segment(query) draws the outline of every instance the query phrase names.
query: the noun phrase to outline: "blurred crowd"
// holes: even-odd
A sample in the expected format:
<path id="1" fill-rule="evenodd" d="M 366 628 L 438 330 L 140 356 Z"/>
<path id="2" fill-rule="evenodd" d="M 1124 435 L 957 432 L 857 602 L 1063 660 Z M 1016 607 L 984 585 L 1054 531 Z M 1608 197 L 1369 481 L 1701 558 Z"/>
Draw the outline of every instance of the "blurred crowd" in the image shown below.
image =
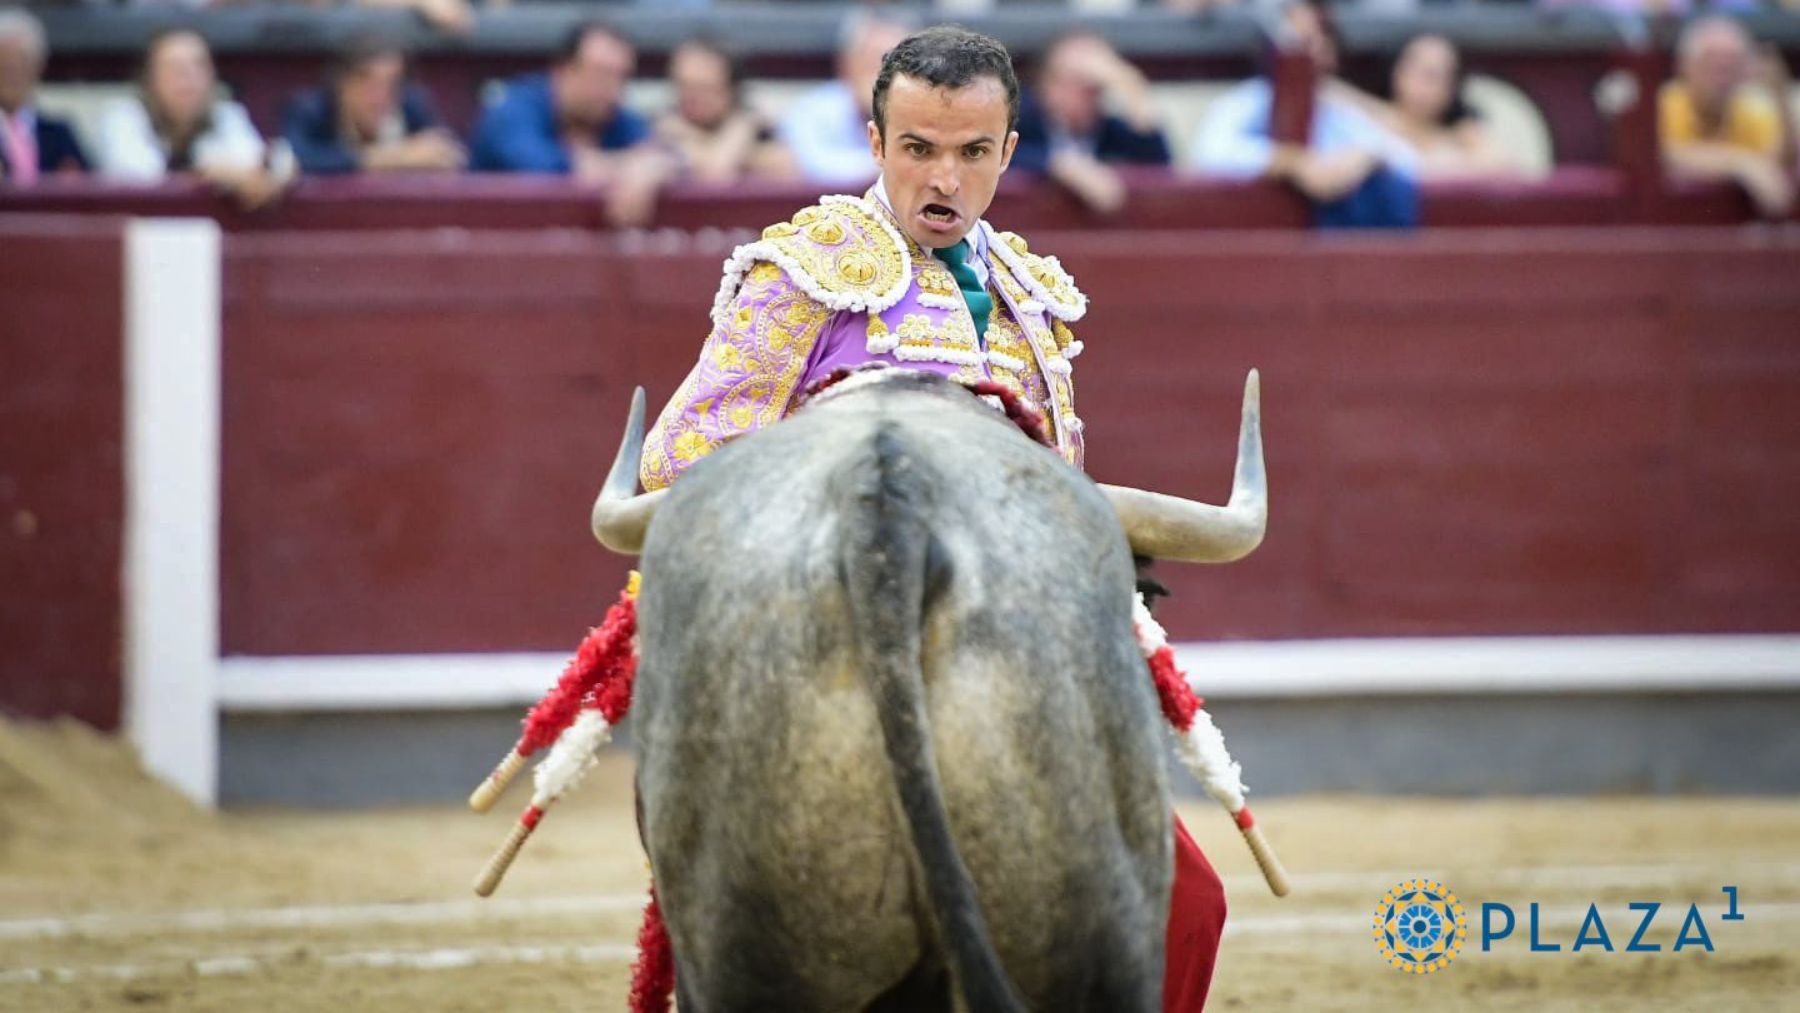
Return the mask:
<path id="1" fill-rule="evenodd" d="M 9 185 L 26 186 L 51 173 L 95 173 L 115 180 L 152 181 L 183 174 L 204 179 L 250 209 L 272 202 L 301 175 L 396 172 L 553 173 L 604 186 L 610 220 L 627 225 L 649 221 L 658 192 L 675 180 L 727 185 L 747 180 L 810 181 L 825 187 L 859 186 L 876 175 L 866 130 L 873 83 L 885 52 L 920 25 L 902 9 L 853 8 L 842 23 L 833 79 L 810 88 L 768 117 L 746 101 L 742 64 L 720 39 L 698 36 L 680 42 L 667 59 L 667 108 L 635 109 L 626 100 L 638 59 L 631 38 L 613 22 L 587 21 L 575 26 L 541 69 L 498 83 L 466 137 L 445 126 L 400 44 L 374 35 L 355 38 L 325 67 L 320 83 L 287 100 L 276 137 L 263 137 L 241 105 L 223 96 L 200 18 L 149 39 L 134 90 L 111 104 L 90 137 L 37 108 L 35 97 L 49 53 L 42 25 L 25 8 L 0 8 L 0 171 Z M 1052 180 L 1098 214 L 1115 212 L 1130 199 L 1124 166 L 1162 166 L 1193 175 L 1282 180 L 1310 199 L 1320 226 L 1405 226 L 1417 223 L 1420 185 L 1433 180 L 1517 177 L 1527 170 L 1468 99 L 1462 55 L 1443 35 L 1419 34 L 1401 47 L 1381 87 L 1365 91 L 1337 75 L 1340 42 L 1329 8 L 1317 0 L 1290 0 L 1278 9 L 1283 48 L 1304 53 L 1317 73 L 1305 142 L 1281 141 L 1274 82 L 1263 76 L 1230 86 L 1208 102 L 1178 144 L 1145 76 L 1095 31 L 1074 28 L 1053 38 L 1027 69 L 1013 171 Z M 1777 218 L 1793 209 L 1796 153 L 1789 73 L 1774 48 L 1760 46 L 1730 14 L 1706 13 L 1685 22 L 1676 45 L 1674 74 L 1656 97 L 1663 164 L 1675 179 L 1731 181 L 1744 189 L 1762 213 Z M 468 25 L 464 0 L 358 0 L 363 4 L 412 7 L 448 30 Z M 1688 0 L 1579 0 L 1603 7 L 1685 12 Z M 1757 6 L 1729 1 L 1706 4 L 1711 12 Z"/>

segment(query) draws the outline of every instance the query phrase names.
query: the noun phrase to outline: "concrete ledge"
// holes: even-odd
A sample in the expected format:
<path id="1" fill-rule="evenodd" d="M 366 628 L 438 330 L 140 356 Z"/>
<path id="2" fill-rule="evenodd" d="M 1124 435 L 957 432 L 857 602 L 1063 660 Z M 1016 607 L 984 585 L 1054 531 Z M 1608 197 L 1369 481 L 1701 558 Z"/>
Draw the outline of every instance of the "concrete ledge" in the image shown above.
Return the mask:
<path id="1" fill-rule="evenodd" d="M 1417 793 L 1421 794 L 1800 793 L 1800 637 L 1733 637 L 1547 638 L 1184 645 L 1178 650 L 1244 771 L 1253 799 L 1300 792 Z M 516 737 L 521 712 L 561 673 L 563 655 L 526 653 L 440 656 L 226 659 L 221 682 L 220 795 L 225 804 L 353 806 L 460 799 Z M 1198 792 L 1186 773 L 1176 771 L 1177 790 Z"/>
<path id="2" fill-rule="evenodd" d="M 1800 635 L 1679 635 L 1673 636 L 1415 638 L 1176 644 L 1177 658 L 1199 692 L 1210 699 L 1355 695 L 1581 693 L 1705 692 L 1800 689 Z"/>
<path id="3" fill-rule="evenodd" d="M 1695 635 L 1671 636 L 1365 639 L 1177 644 L 1177 658 L 1201 694 L 1210 700 L 1280 697 L 1573 692 L 1660 692 L 1800 689 L 1800 635 Z M 462 709 L 533 704 L 560 674 L 568 655 L 526 652 L 484 654 L 227 657 L 220 664 L 219 705 L 227 713 Z"/>

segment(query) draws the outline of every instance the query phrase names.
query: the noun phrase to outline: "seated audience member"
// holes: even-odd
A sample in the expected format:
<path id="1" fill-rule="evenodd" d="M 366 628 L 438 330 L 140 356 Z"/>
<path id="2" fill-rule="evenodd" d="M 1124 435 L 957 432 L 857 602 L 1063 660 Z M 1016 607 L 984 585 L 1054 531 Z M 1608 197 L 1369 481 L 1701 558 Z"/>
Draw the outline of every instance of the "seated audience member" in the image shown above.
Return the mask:
<path id="1" fill-rule="evenodd" d="M 911 33 L 913 25 L 890 14 L 863 7 L 847 14 L 840 28 L 836 79 L 810 90 L 794 101 L 780 118 L 779 133 L 807 180 L 836 185 L 871 183 L 878 174 L 870 147 L 868 123 L 872 115 L 873 87 L 886 53 Z"/>
<path id="2" fill-rule="evenodd" d="M 1416 35 L 1403 48 L 1391 70 L 1387 100 L 1376 98 L 1340 81 L 1328 82 L 1327 90 L 1361 106 L 1416 152 L 1418 173 L 1423 180 L 1489 177 L 1519 173 L 1519 165 L 1496 145 L 1481 118 L 1463 99 L 1463 74 L 1460 54 L 1451 41 L 1436 34 Z"/>
<path id="3" fill-rule="evenodd" d="M 742 104 L 741 70 L 736 60 L 717 43 L 707 38 L 696 37 L 681 42 L 669 56 L 669 77 L 674 90 L 675 106 L 655 121 L 655 138 L 678 155 L 682 172 L 689 178 L 706 183 L 729 183 L 742 178 L 789 179 L 797 174 L 792 158 L 775 137 L 773 127 L 762 115 Z"/>
<path id="4" fill-rule="evenodd" d="M 635 69 L 636 51 L 618 29 L 602 22 L 585 22 L 570 30 L 549 72 L 524 75 L 506 83 L 501 97 L 483 111 L 472 139 L 472 168 L 483 171 L 568 174 L 587 182 L 606 182 L 620 171 L 622 154 L 646 142 L 652 134 L 648 120 L 623 105 L 625 88 Z"/>
<path id="5" fill-rule="evenodd" d="M 37 19 L 23 9 L 0 9 L 0 176 L 12 185 L 31 185 L 45 173 L 85 171 L 90 164 L 72 128 L 65 122 L 40 114 L 33 103 L 49 51 L 44 31 Z"/>
<path id="6" fill-rule="evenodd" d="M 1314 203 L 1316 223 L 1323 227 L 1398 227 L 1418 224 L 1417 155 L 1402 141 L 1329 83 L 1336 72 L 1338 48 L 1334 27 L 1319 0 L 1299 0 L 1283 9 L 1283 24 L 1293 43 L 1309 55 L 1319 77 L 1307 144 L 1276 142 L 1270 134 L 1274 87 L 1266 78 L 1241 83 L 1211 104 L 1192 145 L 1191 167 L 1201 173 L 1240 178 L 1264 177 L 1288 182 Z"/>
<path id="7" fill-rule="evenodd" d="M 1664 86 L 1659 96 L 1659 131 L 1664 164 L 1675 178 L 1734 181 L 1748 193 L 1761 213 L 1770 217 L 1784 217 L 1793 206 L 1795 134 L 1786 99 L 1791 87 L 1786 67 L 1772 50 L 1758 55 L 1742 25 L 1726 17 L 1707 17 L 1688 24 L 1678 40 L 1676 77 Z"/>
<path id="8" fill-rule="evenodd" d="M 407 58 L 399 45 L 369 36 L 354 41 L 336 61 L 326 85 L 297 95 L 289 103 L 283 119 L 283 135 L 290 145 L 303 173 L 342 174 L 363 171 L 440 171 L 461 169 L 466 159 L 463 147 L 440 123 L 424 91 L 407 80 Z"/>
<path id="9" fill-rule="evenodd" d="M 1023 98 L 1018 125 L 1019 138 L 1012 165 L 1022 171 L 1046 174 L 1073 192 L 1088 207 L 1107 214 L 1122 208 L 1126 197 L 1125 184 L 1111 164 L 1169 165 L 1170 153 L 1144 76 L 1116 53 L 1104 38 L 1090 31 L 1078 30 L 1059 35 L 1045 50 L 1035 85 Z"/>
<path id="10" fill-rule="evenodd" d="M 94 152 L 99 173 L 113 179 L 150 182 L 189 172 L 232 194 L 246 209 L 261 206 L 281 193 L 281 182 L 265 168 L 265 144 L 241 105 L 216 97 L 217 82 L 210 52 L 202 35 L 191 29 L 172 29 L 156 33 L 146 47 L 137 96 L 117 101 L 107 108 Z"/>

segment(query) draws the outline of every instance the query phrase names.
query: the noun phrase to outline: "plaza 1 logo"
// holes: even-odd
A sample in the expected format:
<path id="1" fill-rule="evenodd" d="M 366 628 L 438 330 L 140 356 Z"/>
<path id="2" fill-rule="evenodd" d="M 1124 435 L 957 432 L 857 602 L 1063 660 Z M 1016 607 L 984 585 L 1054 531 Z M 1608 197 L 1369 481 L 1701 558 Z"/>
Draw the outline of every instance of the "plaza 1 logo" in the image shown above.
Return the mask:
<path id="1" fill-rule="evenodd" d="M 1467 936 L 1467 920 L 1463 906 L 1452 891 L 1436 881 L 1416 879 L 1399 884 L 1385 894 L 1375 912 L 1374 937 L 1382 956 L 1391 967 L 1408 974 L 1427 974 L 1445 967 L 1458 955 Z"/>
<path id="2" fill-rule="evenodd" d="M 1444 968 L 1460 954 L 1469 933 L 1465 908 L 1450 889 L 1435 880 L 1414 879 L 1400 883 L 1384 895 L 1374 914 L 1374 939 L 1384 961 L 1403 973 L 1424 975 Z M 1530 953 L 1582 952 L 1589 949 L 1633 953 L 1664 952 L 1663 944 L 1643 941 L 1663 907 L 1662 902 L 1636 901 L 1623 905 L 1633 916 L 1615 916 L 1611 929 L 1597 901 L 1589 903 L 1576 933 L 1566 952 L 1562 943 L 1548 940 L 1542 932 L 1539 902 L 1529 902 L 1527 916 Z M 1512 938 L 1518 921 L 1511 904 L 1488 901 L 1481 905 L 1481 952 L 1492 951 L 1496 943 Z M 1667 953 L 1694 947 L 1711 953 L 1716 946 L 1698 904 L 1690 904 L 1681 919 L 1677 937 Z M 1726 909 L 1719 922 L 1742 922 L 1745 916 L 1738 906 L 1738 887 L 1725 885 Z M 1614 935 L 1623 938 L 1626 925 L 1635 922 L 1635 929 L 1621 947 L 1614 943 Z"/>

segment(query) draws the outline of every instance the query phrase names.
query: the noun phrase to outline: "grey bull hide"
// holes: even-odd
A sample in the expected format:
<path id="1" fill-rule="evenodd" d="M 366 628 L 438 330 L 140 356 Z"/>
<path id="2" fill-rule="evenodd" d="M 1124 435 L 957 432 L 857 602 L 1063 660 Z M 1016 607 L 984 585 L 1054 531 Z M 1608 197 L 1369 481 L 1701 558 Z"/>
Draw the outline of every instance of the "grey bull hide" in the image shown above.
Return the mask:
<path id="1" fill-rule="evenodd" d="M 642 435 L 642 395 L 594 515 L 596 535 L 617 551 L 641 551 L 640 656 L 633 712 L 642 830 L 675 954 L 681 1011 L 1159 1010 L 1172 863 L 1171 814 L 1157 701 L 1132 629 L 1133 549 L 1210 561 L 1240 557 L 1261 539 L 1265 510 L 1254 374 L 1247 391 L 1237 484 L 1228 508 L 1095 484 L 958 385 L 926 373 L 895 370 L 848 379 L 785 421 L 732 443 L 695 464 L 666 492 L 632 496 Z"/>

